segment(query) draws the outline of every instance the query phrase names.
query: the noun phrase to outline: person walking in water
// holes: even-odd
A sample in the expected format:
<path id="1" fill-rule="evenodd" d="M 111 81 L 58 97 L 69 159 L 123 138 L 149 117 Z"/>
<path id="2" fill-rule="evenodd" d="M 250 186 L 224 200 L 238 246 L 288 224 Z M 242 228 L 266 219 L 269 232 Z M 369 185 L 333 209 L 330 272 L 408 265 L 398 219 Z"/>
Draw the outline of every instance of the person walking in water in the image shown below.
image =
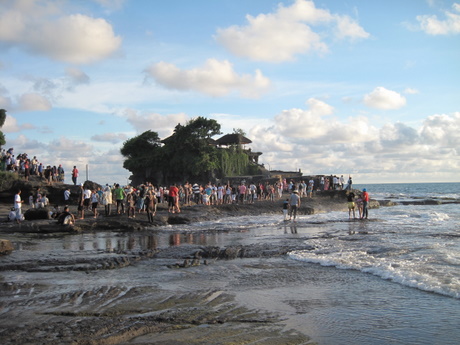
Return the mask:
<path id="1" fill-rule="evenodd" d="M 347 198 L 349 214 L 349 219 L 351 219 L 351 214 L 353 214 L 353 219 L 355 219 L 355 200 L 354 202 L 355 194 L 351 191 L 347 193 Z"/>
<path id="2" fill-rule="evenodd" d="M 287 221 L 288 219 L 287 220 L 289 208 L 289 198 L 287 199 L 283 202 L 283 213 L 284 221 Z"/>
<path id="3" fill-rule="evenodd" d="M 366 189 L 364 187 L 362 195 L 363 205 L 363 211 L 361 219 L 367 219 L 368 217 L 368 211 L 369 195 Z"/>
<path id="4" fill-rule="evenodd" d="M 299 195 L 298 194 L 298 190 L 294 190 L 291 194 L 290 199 L 290 216 L 289 220 L 292 220 L 292 217 L 294 217 L 294 221 L 296 221 L 296 219 L 297 209 L 301 207 L 300 206 L 301 200 Z"/>

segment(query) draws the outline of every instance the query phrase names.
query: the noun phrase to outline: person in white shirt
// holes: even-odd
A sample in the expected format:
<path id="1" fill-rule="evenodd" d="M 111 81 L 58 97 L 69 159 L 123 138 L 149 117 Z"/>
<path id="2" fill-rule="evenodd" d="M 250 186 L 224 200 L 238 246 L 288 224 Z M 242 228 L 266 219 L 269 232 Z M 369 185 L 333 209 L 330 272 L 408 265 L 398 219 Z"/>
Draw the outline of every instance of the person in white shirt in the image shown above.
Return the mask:
<path id="1" fill-rule="evenodd" d="M 91 198 L 92 191 L 90 190 L 88 186 L 84 189 L 83 194 L 84 198 L 83 205 L 86 210 L 90 210 Z"/>
<path id="2" fill-rule="evenodd" d="M 69 203 L 68 202 L 70 198 L 71 193 L 69 188 L 67 188 L 64 192 L 64 199 L 65 203 Z"/>
<path id="3" fill-rule="evenodd" d="M 339 180 L 340 182 L 340 189 L 343 190 L 343 187 L 345 183 L 345 179 L 344 178 L 342 174 Z"/>
<path id="4" fill-rule="evenodd" d="M 11 209 L 8 216 L 8 221 L 14 221 L 16 218 L 16 212 L 14 207 L 12 208 Z"/>
<path id="5" fill-rule="evenodd" d="M 19 224 L 22 219 L 22 214 L 21 212 L 23 200 L 22 202 L 21 197 L 21 190 L 18 190 L 17 193 L 14 198 L 14 207 L 16 214 L 16 222 Z"/>

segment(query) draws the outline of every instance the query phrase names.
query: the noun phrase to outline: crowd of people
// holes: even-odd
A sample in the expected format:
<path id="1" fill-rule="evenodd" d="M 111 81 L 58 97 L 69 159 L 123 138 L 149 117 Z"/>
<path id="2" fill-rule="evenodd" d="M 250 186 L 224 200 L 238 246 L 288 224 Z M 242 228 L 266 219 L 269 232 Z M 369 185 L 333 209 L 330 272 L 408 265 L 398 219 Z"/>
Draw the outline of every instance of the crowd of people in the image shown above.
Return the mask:
<path id="1" fill-rule="evenodd" d="M 22 153 L 15 156 L 13 147 L 7 150 L 3 148 L 0 152 L 0 171 L 7 171 L 16 173 L 24 177 L 27 182 L 32 174 L 46 180 L 48 184 L 52 184 L 54 182 L 64 182 L 65 176 L 64 168 L 60 165 L 57 166 L 45 165 L 38 160 L 36 156 L 30 158 L 27 153 Z"/>
<path id="2" fill-rule="evenodd" d="M 243 181 L 238 184 L 225 184 L 208 182 L 207 184 L 202 184 L 185 182 L 184 184 L 173 184 L 169 187 L 157 186 L 147 183 L 135 187 L 128 185 L 123 187 L 118 184 L 108 185 L 93 191 L 81 185 L 78 204 L 78 219 L 84 218 L 84 212 L 89 211 L 95 219 L 99 215 L 98 206 L 102 205 L 106 216 L 112 215 L 112 205 L 116 205 L 114 213 L 118 215 L 127 214 L 129 218 L 135 218 L 138 213 L 146 212 L 151 222 L 159 204 L 167 204 L 169 213 L 181 213 L 180 205 L 187 205 L 198 204 L 202 205 L 249 204 L 261 200 L 275 201 L 281 199 L 284 193 L 297 194 L 299 201 L 301 197 L 313 198 L 313 191 L 326 190 L 339 190 L 344 188 L 344 180 L 335 176 L 327 177 L 322 176 L 308 181 L 281 180 L 274 183 L 266 182 L 255 183 Z M 288 208 L 293 212 L 296 202 L 291 201 Z M 346 188 L 351 189 L 351 178 L 350 176 Z"/>
<path id="3" fill-rule="evenodd" d="M 106 216 L 127 214 L 128 218 L 135 218 L 137 213 L 147 213 L 149 222 L 153 222 L 159 204 L 166 204 L 169 213 L 181 213 L 181 205 L 196 205 L 251 204 L 260 200 L 275 201 L 279 200 L 283 197 L 283 193 L 289 193 L 289 198 L 283 202 L 284 220 L 295 220 L 300 203 L 301 197 L 312 198 L 315 191 L 339 190 L 346 189 L 352 191 L 352 177 L 348 178 L 346 186 L 343 175 L 339 177 L 330 175 L 313 177 L 308 180 L 289 180 L 285 179 L 274 182 L 261 182 L 257 183 L 242 181 L 238 184 L 225 184 L 209 182 L 205 184 L 192 183 L 174 184 L 168 187 L 160 186 L 155 186 L 150 183 L 145 183 L 135 187 L 128 185 L 123 187 L 116 183 L 112 185 L 90 189 L 88 184 L 81 183 L 78 195 L 77 210 L 77 219 L 85 219 L 85 212 L 95 218 L 103 214 Z M 6 169 L 10 171 L 23 171 L 25 177 L 35 174 L 42 176 L 41 164 L 34 156 L 31 161 L 26 154 L 20 154 L 15 162 L 11 149 L 2 151 L 2 159 L 6 164 Z M 29 208 L 51 208 L 49 198 L 38 190 L 35 194 L 31 193 L 28 197 Z M 60 165 L 57 169 L 51 168 L 49 174 L 43 173 L 49 184 L 53 181 L 64 181 L 64 171 Z M 367 218 L 368 193 L 364 193 L 364 197 L 360 195 L 356 202 L 359 212 L 360 218 Z M 10 216 L 19 222 L 21 218 L 20 204 L 15 200 L 15 207 Z M 355 202 L 355 196 L 351 191 L 348 195 L 349 208 L 354 218 Z M 62 213 L 59 206 L 55 205 L 51 210 L 49 215 L 53 218 Z M 71 189 L 67 188 L 64 193 L 64 202 L 66 206 L 70 203 Z M 78 170 L 75 165 L 71 173 L 74 186 L 77 182 Z M 103 213 L 98 210 L 101 206 L 105 207 Z"/>

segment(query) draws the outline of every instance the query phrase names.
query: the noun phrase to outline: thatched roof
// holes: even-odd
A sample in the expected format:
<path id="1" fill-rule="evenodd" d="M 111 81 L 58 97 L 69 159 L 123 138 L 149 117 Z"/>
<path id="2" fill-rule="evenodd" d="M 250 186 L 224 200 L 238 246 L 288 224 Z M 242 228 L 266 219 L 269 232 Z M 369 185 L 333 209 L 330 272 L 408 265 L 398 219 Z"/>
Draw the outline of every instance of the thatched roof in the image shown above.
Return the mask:
<path id="1" fill-rule="evenodd" d="M 240 134 L 228 134 L 221 137 L 222 138 L 216 140 L 217 145 L 225 145 L 244 144 L 248 144 L 252 143 L 252 141 L 244 136 Z"/>

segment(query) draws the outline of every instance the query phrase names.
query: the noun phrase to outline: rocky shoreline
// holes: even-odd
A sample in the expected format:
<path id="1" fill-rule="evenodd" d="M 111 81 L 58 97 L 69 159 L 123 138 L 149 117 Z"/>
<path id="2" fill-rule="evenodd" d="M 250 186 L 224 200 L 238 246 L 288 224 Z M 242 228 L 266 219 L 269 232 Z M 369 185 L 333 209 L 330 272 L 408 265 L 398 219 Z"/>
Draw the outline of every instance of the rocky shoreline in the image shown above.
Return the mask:
<path id="1" fill-rule="evenodd" d="M 172 214 L 168 212 L 166 204 L 159 204 L 153 223 L 148 222 L 146 213 L 136 213 L 136 218 L 129 218 L 125 215 L 115 215 L 113 210 L 111 215 L 107 217 L 101 214 L 95 219 L 90 211 L 86 211 L 86 219 L 78 219 L 74 227 L 67 229 L 57 225 L 56 221 L 52 219 L 37 219 L 24 221 L 20 224 L 4 222 L 0 223 L 0 232 L 16 231 L 25 232 L 77 232 L 94 230 L 129 231 L 142 230 L 153 227 L 177 224 L 185 224 L 222 218 L 249 215 L 258 216 L 264 214 L 282 214 L 282 203 L 284 198 L 273 201 L 257 201 L 253 203 L 214 205 L 208 206 L 199 204 L 181 205 L 181 213 Z M 301 215 L 313 214 L 318 212 L 347 211 L 347 206 L 345 196 L 345 191 L 327 191 L 319 192 L 312 198 L 302 198 L 302 204 L 298 212 Z M 0 214 L 5 220 L 12 205 L 4 202 L 0 204 Z M 70 211 L 75 215 L 77 210 L 75 205 L 70 205 Z M 373 201 L 370 207 L 379 207 L 378 201 Z M 26 204 L 23 208 L 23 214 L 29 208 Z M 103 214 L 103 209 L 99 208 L 99 212 Z"/>
<path id="2" fill-rule="evenodd" d="M 375 291 L 392 291 L 387 282 L 362 275 L 289 260 L 286 254 L 296 250 L 312 250 L 308 240 L 312 236 L 331 236 L 314 229 L 317 224 L 303 224 L 298 230 L 293 223 L 287 222 L 274 229 L 261 228 L 253 229 L 182 231 L 173 224 L 188 224 L 231 217 L 277 214 L 282 218 L 282 198 L 274 202 L 258 201 L 253 204 L 236 204 L 213 206 L 198 205 L 182 206 L 180 214 L 170 214 L 164 204 L 160 205 L 153 225 L 148 223 L 146 214 L 140 213 L 132 220 L 125 215 L 80 219 L 72 229 L 66 229 L 49 219 L 25 221 L 20 224 L 4 222 L 0 224 L 0 238 L 6 238 L 16 248 L 8 255 L 0 256 L 0 343 L 5 344 L 64 344 L 75 345 L 98 344 L 245 344 L 249 343 L 272 344 L 315 344 L 307 330 L 309 312 L 330 307 L 335 309 L 334 301 L 343 299 L 343 290 L 365 295 L 373 285 Z M 313 199 L 303 198 L 299 213 L 303 215 L 336 211 L 344 212 L 344 222 L 349 219 L 344 191 L 316 193 Z M 6 214 L 12 204 L 0 203 L 0 214 Z M 340 298 L 323 297 L 323 291 L 337 292 Z M 360 224 L 351 222 L 343 225 L 359 229 Z M 365 221 L 370 227 L 378 226 L 378 221 Z M 373 200 L 370 207 L 379 207 L 381 203 Z M 319 224 L 326 230 L 329 224 Z M 356 305 L 353 297 L 348 303 Z M 70 211 L 77 211 L 74 204 Z"/>

